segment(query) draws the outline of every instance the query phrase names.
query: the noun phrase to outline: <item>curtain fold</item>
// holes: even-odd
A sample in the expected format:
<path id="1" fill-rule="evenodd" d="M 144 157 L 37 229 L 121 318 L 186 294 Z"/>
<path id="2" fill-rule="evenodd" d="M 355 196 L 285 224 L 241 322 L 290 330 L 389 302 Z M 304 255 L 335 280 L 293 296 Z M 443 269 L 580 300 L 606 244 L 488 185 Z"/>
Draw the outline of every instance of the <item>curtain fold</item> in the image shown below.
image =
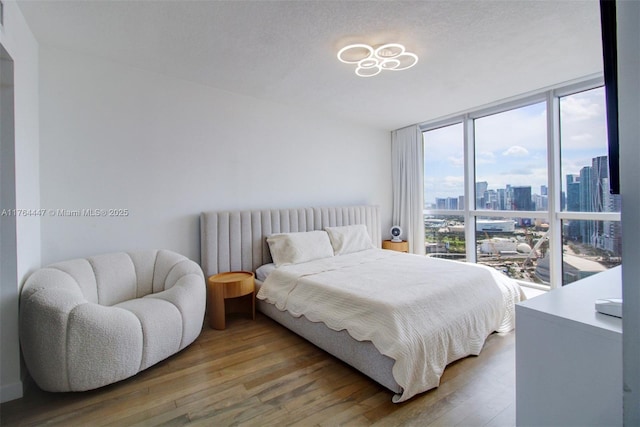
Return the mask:
<path id="1" fill-rule="evenodd" d="M 401 227 L 403 231 L 402 238 L 407 240 L 410 253 L 425 255 L 424 222 L 423 217 L 424 195 L 424 158 L 422 133 L 416 124 L 402 129 L 392 131 L 392 187 L 393 197 L 392 216 L 393 224 Z"/>

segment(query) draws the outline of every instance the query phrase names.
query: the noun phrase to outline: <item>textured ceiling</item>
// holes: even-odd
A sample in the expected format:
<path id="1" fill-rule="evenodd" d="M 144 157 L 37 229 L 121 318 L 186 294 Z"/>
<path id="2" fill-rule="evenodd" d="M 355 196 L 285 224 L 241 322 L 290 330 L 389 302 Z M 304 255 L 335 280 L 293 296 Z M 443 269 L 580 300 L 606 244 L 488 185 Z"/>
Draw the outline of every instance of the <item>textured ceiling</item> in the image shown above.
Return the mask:
<path id="1" fill-rule="evenodd" d="M 237 93 L 325 113 L 378 128 L 390 130 L 439 117 L 554 84 L 598 73 L 602 71 L 598 1 L 450 1 L 74 1 L 28 1 L 17 2 L 40 45 L 71 50 Z M 355 77 L 353 67 L 337 61 L 336 52 L 349 41 L 375 44 L 399 41 L 421 57 L 416 67 L 400 72 L 384 72 L 372 78 Z"/>

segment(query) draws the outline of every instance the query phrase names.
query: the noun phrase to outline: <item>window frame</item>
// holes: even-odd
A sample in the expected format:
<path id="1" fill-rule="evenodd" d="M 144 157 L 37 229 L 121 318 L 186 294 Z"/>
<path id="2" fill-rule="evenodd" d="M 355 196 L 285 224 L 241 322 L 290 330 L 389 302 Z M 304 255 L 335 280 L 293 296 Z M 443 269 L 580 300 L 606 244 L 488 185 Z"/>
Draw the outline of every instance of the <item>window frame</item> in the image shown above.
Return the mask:
<path id="1" fill-rule="evenodd" d="M 561 149 L 560 132 L 560 98 L 566 96 L 604 86 L 604 79 L 600 74 L 582 79 L 552 86 L 537 91 L 496 102 L 446 117 L 418 124 L 422 133 L 448 126 L 463 123 L 464 175 L 464 205 L 459 210 L 423 209 L 423 215 L 450 215 L 463 216 L 465 221 L 466 262 L 477 262 L 476 249 L 475 221 L 479 217 L 485 217 L 492 214 L 506 218 L 526 217 L 547 219 L 549 225 L 548 239 L 550 252 L 554 255 L 550 258 L 550 289 L 562 287 L 563 276 L 562 267 L 562 220 L 621 221 L 621 212 L 584 212 L 562 211 L 561 201 L 562 183 L 560 153 Z M 475 148 L 474 119 L 501 113 L 541 102 L 546 103 L 548 198 L 548 209 L 544 211 L 520 211 L 506 210 L 495 211 L 475 208 Z M 545 289 L 549 287 L 529 282 L 519 281 L 523 286 Z"/>

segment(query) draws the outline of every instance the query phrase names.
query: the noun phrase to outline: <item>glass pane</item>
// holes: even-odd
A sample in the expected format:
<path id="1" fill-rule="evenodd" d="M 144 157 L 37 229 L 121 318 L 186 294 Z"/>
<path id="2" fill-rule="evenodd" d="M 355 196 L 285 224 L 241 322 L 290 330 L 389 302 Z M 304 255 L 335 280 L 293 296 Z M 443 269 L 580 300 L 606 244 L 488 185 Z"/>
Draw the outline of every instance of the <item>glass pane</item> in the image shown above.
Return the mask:
<path id="1" fill-rule="evenodd" d="M 592 212 L 620 212 L 620 196 L 609 194 L 609 176 L 604 87 L 602 87 L 560 98 L 561 173 L 562 178 L 562 210 L 567 211 Z"/>
<path id="2" fill-rule="evenodd" d="M 476 209 L 499 210 L 513 210 L 542 211 L 547 209 L 547 151 L 546 108 L 545 102 L 528 106 L 480 118 L 474 121 L 475 141 L 476 197 L 475 203 Z"/>
<path id="3" fill-rule="evenodd" d="M 563 272 L 563 285 L 606 270 L 621 264 L 621 223 L 616 221 L 571 220 L 566 220 L 562 222 L 563 244 L 562 264 Z"/>
<path id="4" fill-rule="evenodd" d="M 463 216 L 429 215 L 424 215 L 425 231 L 425 246 L 427 255 L 442 258 L 464 261 L 466 261 L 465 235 L 464 230 L 465 225 Z"/>
<path id="5" fill-rule="evenodd" d="M 535 283 L 549 285 L 547 266 L 545 276 L 544 265 L 538 266 L 540 262 L 550 255 L 548 237 L 549 224 L 545 219 L 484 217 L 477 217 L 476 222 L 477 262 L 494 268 L 515 279 Z"/>
<path id="6" fill-rule="evenodd" d="M 449 209 L 453 210 L 464 209 L 464 157 L 463 124 L 457 124 L 423 132 L 424 154 L 424 200 L 426 209 Z"/>

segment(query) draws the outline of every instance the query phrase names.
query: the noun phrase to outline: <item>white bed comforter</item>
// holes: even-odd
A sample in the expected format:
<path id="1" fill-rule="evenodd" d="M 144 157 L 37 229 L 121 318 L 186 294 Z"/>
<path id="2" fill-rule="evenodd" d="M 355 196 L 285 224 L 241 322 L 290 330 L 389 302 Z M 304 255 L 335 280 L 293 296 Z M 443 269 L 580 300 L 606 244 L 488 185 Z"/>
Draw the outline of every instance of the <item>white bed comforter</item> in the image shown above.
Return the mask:
<path id="1" fill-rule="evenodd" d="M 394 359 L 393 376 L 403 390 L 402 394 L 394 396 L 393 402 L 404 401 L 419 393 L 438 386 L 440 378 L 447 364 L 466 356 L 479 354 L 488 335 L 495 331 L 504 332 L 512 330 L 515 325 L 514 304 L 525 297 L 516 283 L 496 270 L 481 265 L 451 261 L 378 249 L 364 251 L 293 265 L 283 266 L 273 271 L 266 279 L 257 296 L 296 317 L 303 316 L 312 321 L 325 323 L 329 328 L 338 331 L 346 329 L 353 338 L 361 341 L 370 340 L 381 353 Z"/>

